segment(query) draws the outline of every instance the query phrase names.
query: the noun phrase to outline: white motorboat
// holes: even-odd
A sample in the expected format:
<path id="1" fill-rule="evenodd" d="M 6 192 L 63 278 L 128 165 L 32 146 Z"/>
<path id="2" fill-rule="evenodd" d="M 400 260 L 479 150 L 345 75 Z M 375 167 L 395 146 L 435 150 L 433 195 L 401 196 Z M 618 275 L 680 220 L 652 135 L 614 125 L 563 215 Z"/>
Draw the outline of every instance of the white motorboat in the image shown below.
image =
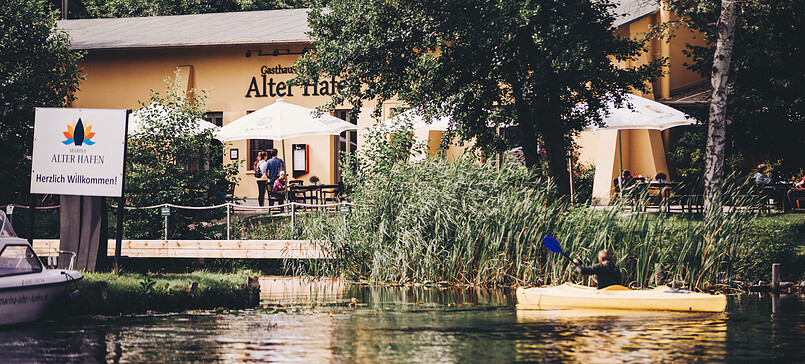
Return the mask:
<path id="1" fill-rule="evenodd" d="M 80 272 L 72 270 L 75 253 L 71 259 L 68 270 L 56 269 L 47 269 L 42 263 L 27 240 L 17 237 L 10 222 L 4 213 L 0 210 L 0 325 L 14 324 L 32 321 L 39 319 L 48 307 L 57 297 L 63 293 L 68 283 L 84 278 Z"/>

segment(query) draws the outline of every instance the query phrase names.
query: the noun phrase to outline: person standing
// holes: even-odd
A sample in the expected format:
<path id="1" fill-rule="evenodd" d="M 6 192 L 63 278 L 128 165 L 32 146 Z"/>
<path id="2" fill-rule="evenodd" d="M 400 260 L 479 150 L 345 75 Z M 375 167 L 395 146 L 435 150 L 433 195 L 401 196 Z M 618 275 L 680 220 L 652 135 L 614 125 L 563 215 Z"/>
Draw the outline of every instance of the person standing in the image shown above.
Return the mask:
<path id="1" fill-rule="evenodd" d="M 264 151 L 258 153 L 258 161 L 256 166 L 254 170 L 257 179 L 258 191 L 258 203 L 260 207 L 264 206 L 264 203 L 267 186 L 269 180 L 267 176 L 267 168 L 268 166 L 267 161 L 268 157 L 268 153 Z"/>
<path id="2" fill-rule="evenodd" d="M 270 154 L 271 152 L 271 157 L 268 161 L 268 178 L 272 187 L 274 182 L 277 179 L 280 173 L 285 170 L 283 160 L 276 156 L 278 155 L 278 149 L 271 149 Z"/>
<path id="3" fill-rule="evenodd" d="M 271 149 L 271 158 L 267 162 L 267 169 L 268 187 L 273 188 L 275 181 L 279 178 L 280 173 L 284 171 L 284 164 L 283 160 L 277 157 L 278 153 L 277 149 Z M 274 201 L 273 199 L 269 199 L 269 205 L 272 206 Z"/>
<path id="4" fill-rule="evenodd" d="M 621 272 L 613 262 L 613 257 L 609 250 L 605 249 L 598 252 L 599 263 L 589 267 L 581 265 L 580 261 L 574 258 L 573 262 L 576 273 L 587 275 L 596 275 L 597 281 L 597 288 L 600 289 L 614 285 L 620 285 L 622 278 Z"/>

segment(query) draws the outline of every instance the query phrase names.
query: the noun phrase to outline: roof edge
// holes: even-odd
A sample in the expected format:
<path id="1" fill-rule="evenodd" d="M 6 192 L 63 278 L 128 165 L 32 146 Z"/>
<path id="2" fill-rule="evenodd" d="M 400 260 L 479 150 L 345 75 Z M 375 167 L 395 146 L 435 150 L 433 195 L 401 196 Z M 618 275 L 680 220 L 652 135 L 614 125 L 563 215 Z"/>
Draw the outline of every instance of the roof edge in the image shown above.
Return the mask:
<path id="1" fill-rule="evenodd" d="M 197 48 L 215 47 L 224 46 L 248 46 L 271 45 L 297 45 L 312 44 L 312 40 L 283 40 L 281 41 L 245 42 L 219 43 L 176 44 L 161 44 L 147 45 L 125 46 L 95 47 L 89 47 L 85 48 L 81 47 L 70 47 L 70 51 L 98 51 L 121 50 L 140 50 L 163 49 Z"/>

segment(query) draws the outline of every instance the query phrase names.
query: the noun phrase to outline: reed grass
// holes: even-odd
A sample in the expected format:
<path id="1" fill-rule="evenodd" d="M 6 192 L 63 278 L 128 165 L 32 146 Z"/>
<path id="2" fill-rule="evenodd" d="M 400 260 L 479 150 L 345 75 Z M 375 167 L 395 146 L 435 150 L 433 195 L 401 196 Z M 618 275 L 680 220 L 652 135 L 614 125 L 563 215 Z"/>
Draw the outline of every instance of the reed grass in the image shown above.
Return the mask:
<path id="1" fill-rule="evenodd" d="M 558 196 L 551 181 L 513 163 L 499 167 L 492 163 L 480 164 L 469 158 L 452 160 L 426 158 L 415 162 L 397 161 L 388 171 L 353 188 L 354 212 L 347 216 L 308 215 L 297 232 L 299 237 L 323 241 L 322 248 L 334 259 L 289 265 L 295 274 L 339 274 L 348 278 L 388 284 L 443 281 L 462 284 L 499 285 L 557 284 L 565 281 L 583 282 L 590 279 L 575 274 L 570 263 L 560 255 L 548 252 L 540 242 L 546 233 L 555 236 L 567 252 L 588 264 L 593 264 L 600 249 L 611 249 L 624 275 L 624 284 L 635 287 L 653 287 L 658 270 L 664 274 L 663 282 L 699 290 L 717 289 L 734 281 L 749 279 L 751 260 L 757 257 L 755 243 L 744 238 L 758 215 L 755 198 L 747 194 L 744 186 L 725 186 L 725 200 L 732 204 L 718 220 L 706 223 L 695 215 L 660 212 L 644 213 L 632 212 L 635 208 L 622 200 L 604 210 L 570 203 Z"/>

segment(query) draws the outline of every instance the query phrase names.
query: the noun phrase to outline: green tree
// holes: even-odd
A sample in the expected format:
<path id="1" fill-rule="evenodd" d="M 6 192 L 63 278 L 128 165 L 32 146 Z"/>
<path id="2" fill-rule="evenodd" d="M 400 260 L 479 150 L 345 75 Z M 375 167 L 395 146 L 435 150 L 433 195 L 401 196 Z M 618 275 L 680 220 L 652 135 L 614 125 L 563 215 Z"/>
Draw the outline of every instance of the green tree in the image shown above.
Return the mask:
<path id="1" fill-rule="evenodd" d="M 70 42 L 67 34 L 56 28 L 55 14 L 50 11 L 46 1 L 0 0 L 0 117 L 0 182 L 0 202 L 23 202 L 28 193 L 30 181 L 30 159 L 33 143 L 34 107 L 64 107 L 73 99 L 72 93 L 77 90 L 81 79 L 78 63 L 83 54 L 69 51 Z"/>
<path id="2" fill-rule="evenodd" d="M 213 130 L 199 128 L 197 122 L 206 111 L 204 104 L 206 97 L 204 92 L 182 91 L 183 86 L 177 70 L 173 79 L 168 78 L 166 91 L 162 93 L 151 90 L 151 98 L 136 112 L 141 121 L 141 129 L 132 135 L 127 145 L 125 196 L 128 206 L 148 206 L 166 203 L 187 206 L 208 206 L 223 203 L 228 183 L 236 181 L 237 163 L 223 164 L 222 159 L 223 152 L 221 144 L 213 140 Z M 161 236 L 162 227 L 157 209 L 131 211 L 127 213 L 125 230 L 128 238 L 153 238 Z M 171 237 L 192 237 L 191 225 L 222 218 L 225 209 L 208 210 L 178 210 L 171 214 Z"/>
<path id="3" fill-rule="evenodd" d="M 539 166 L 539 139 L 546 150 L 547 172 L 556 179 L 562 193 L 569 193 L 567 158 L 573 135 L 582 130 L 588 119 L 600 123 L 602 107 L 610 100 L 620 104 L 623 93 L 631 89 L 645 90 L 650 80 L 660 75 L 661 59 L 639 67 L 619 67 L 616 62 L 634 59 L 645 50 L 641 41 L 622 37 L 612 30 L 612 4 L 607 0 L 576 0 L 512 1 L 453 0 L 436 2 L 419 0 L 388 1 L 335 0 L 329 2 L 327 9 L 317 8 L 310 12 L 311 37 L 316 49 L 300 58 L 296 65 L 301 74 L 295 82 L 314 82 L 319 78 L 339 77 L 342 81 L 328 108 L 348 100 L 354 107 L 354 113 L 367 99 L 377 102 L 379 114 L 383 101 L 397 98 L 431 116 L 446 115 L 451 117 L 458 135 L 465 140 L 472 140 L 486 153 L 517 145 L 522 146 L 528 167 Z M 497 127 L 503 125 L 512 128 L 505 140 L 498 135 Z M 581 102 L 590 105 L 585 109 L 576 108 Z"/>

